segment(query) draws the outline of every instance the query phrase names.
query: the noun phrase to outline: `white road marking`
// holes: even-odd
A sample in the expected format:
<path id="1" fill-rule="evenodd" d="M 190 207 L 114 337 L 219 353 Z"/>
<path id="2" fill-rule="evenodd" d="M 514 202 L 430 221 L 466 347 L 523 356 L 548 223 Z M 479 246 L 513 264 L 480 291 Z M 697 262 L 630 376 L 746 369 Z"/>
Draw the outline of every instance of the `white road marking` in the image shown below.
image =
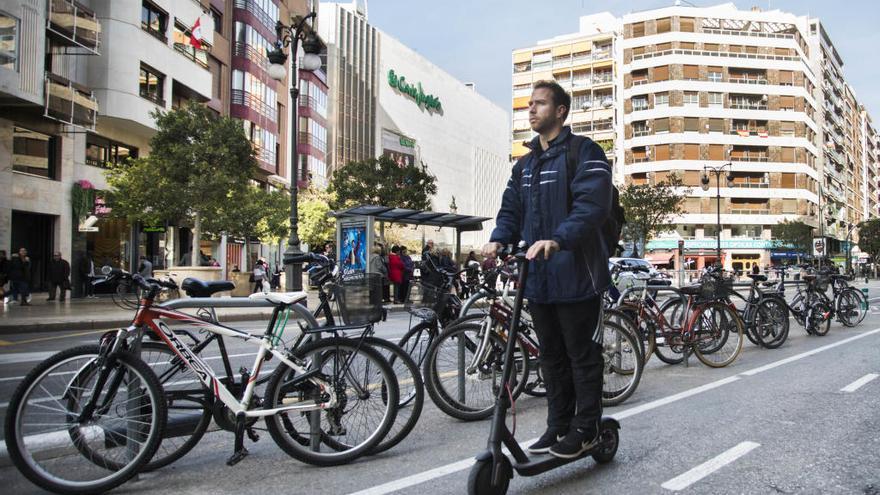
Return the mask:
<path id="1" fill-rule="evenodd" d="M 28 352 L 14 353 L 0 354 L 0 365 L 42 361 L 54 355 L 57 351 L 50 352 Z"/>
<path id="2" fill-rule="evenodd" d="M 703 463 L 680 475 L 662 484 L 661 487 L 672 491 L 680 491 L 743 456 L 752 450 L 760 446 L 758 443 L 746 441 Z"/>
<path id="3" fill-rule="evenodd" d="M 854 392 L 864 385 L 877 378 L 879 375 L 875 373 L 871 373 L 862 377 L 850 384 L 840 390 L 841 392 L 850 393 Z"/>
<path id="4" fill-rule="evenodd" d="M 732 376 L 725 378 L 685 391 L 613 414 L 611 417 L 618 419 L 630 417 L 662 406 L 739 380 L 743 377 L 753 375 L 776 367 L 861 338 L 880 333 L 880 327 L 873 330 L 794 356 Z M 474 464 L 474 457 L 465 459 L 406 477 L 352 493 L 349 495 L 384 495 L 416 485 L 469 468 Z M 539 439 L 536 438 L 520 443 L 523 448 Z"/>

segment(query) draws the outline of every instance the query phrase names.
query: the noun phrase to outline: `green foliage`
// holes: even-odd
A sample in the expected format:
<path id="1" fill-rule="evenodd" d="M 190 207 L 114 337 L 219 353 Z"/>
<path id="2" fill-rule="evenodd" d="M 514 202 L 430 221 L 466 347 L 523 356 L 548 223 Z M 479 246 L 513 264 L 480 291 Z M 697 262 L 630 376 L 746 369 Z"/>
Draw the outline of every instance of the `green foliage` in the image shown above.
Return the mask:
<path id="1" fill-rule="evenodd" d="M 861 250 L 869 255 L 876 263 L 880 254 L 880 219 L 875 218 L 858 223 L 859 235 L 859 240 L 858 245 Z"/>
<path id="2" fill-rule="evenodd" d="M 203 227 L 205 231 L 217 234 L 224 232 L 231 236 L 244 239 L 257 238 L 262 242 L 271 243 L 276 243 L 289 232 L 289 221 L 290 201 L 288 193 L 273 188 L 267 191 L 252 185 L 248 185 L 235 193 L 220 209 L 217 217 L 208 217 L 203 220 Z"/>
<path id="3" fill-rule="evenodd" d="M 429 173 L 425 164 L 402 167 L 389 158 L 384 156 L 377 159 L 370 159 L 358 162 L 350 162 L 335 172 L 330 183 L 329 191 L 336 196 L 330 206 L 334 209 L 341 209 L 366 204 L 422 210 L 431 208 L 430 197 L 437 193 L 436 178 Z"/>
<path id="4" fill-rule="evenodd" d="M 771 226 L 771 235 L 779 241 L 784 246 L 788 246 L 797 252 L 806 254 L 812 252 L 813 227 L 800 221 L 783 221 L 779 223 Z"/>
<path id="5" fill-rule="evenodd" d="M 335 234 L 335 219 L 330 214 L 331 210 L 330 205 L 333 199 L 333 195 L 326 191 L 311 188 L 304 192 L 300 192 L 298 199 L 298 233 L 301 241 L 312 247 L 318 246 L 327 241 L 333 241 Z"/>
<path id="6" fill-rule="evenodd" d="M 71 199 L 72 211 L 74 220 L 78 222 L 84 219 L 93 209 L 96 196 L 96 191 L 92 186 L 84 187 L 80 181 L 73 184 L 71 191 Z"/>
<path id="7" fill-rule="evenodd" d="M 223 207 L 245 188 L 257 167 L 253 147 L 248 140 L 239 121 L 226 117 L 219 117 L 202 105 L 192 104 L 169 112 L 157 110 L 152 115 L 156 121 L 157 133 L 150 139 L 151 151 L 149 156 L 111 167 L 106 174 L 111 190 L 111 199 L 114 215 L 126 217 L 130 221 L 153 223 L 167 220 L 181 224 L 191 222 L 196 215 L 215 226 L 226 224 L 222 214 L 233 210 Z"/>
<path id="8" fill-rule="evenodd" d="M 673 228 L 670 222 L 677 215 L 684 213 L 682 206 L 685 197 L 689 192 L 689 188 L 684 187 L 681 178 L 673 174 L 666 181 L 662 181 L 654 185 L 648 184 L 631 184 L 622 188 L 620 192 L 620 202 L 625 211 L 626 223 L 626 230 L 634 240 L 643 244 L 657 233 Z"/>

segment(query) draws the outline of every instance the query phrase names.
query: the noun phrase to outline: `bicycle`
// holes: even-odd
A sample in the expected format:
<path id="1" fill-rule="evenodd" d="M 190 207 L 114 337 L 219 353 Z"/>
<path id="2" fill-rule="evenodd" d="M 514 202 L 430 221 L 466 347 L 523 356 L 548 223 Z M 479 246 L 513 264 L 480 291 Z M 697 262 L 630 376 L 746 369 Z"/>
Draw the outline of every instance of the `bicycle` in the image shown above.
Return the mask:
<path id="1" fill-rule="evenodd" d="M 746 337 L 754 344 L 770 349 L 774 349 L 783 345 L 787 338 L 790 326 L 788 306 L 775 295 L 767 295 L 760 289 L 759 284 L 767 281 L 766 275 L 760 274 L 746 274 L 752 281 L 748 284 L 749 294 L 745 297 L 733 290 L 729 291 L 727 301 L 732 304 L 731 296 L 735 296 L 744 302 L 743 308 L 738 310 L 743 321 Z"/>
<path id="2" fill-rule="evenodd" d="M 785 289 L 786 283 L 784 273 L 776 285 L 775 293 L 786 305 L 793 316 L 809 335 L 824 336 L 829 332 L 833 308 L 823 293 L 827 289 L 828 277 L 811 274 L 804 275 L 802 279 L 806 284 L 806 289 L 802 290 L 800 282 L 796 284 L 796 295 L 790 303 L 785 299 Z"/>
<path id="3" fill-rule="evenodd" d="M 826 294 L 826 301 L 831 303 L 832 310 L 838 321 L 848 327 L 853 327 L 861 323 L 867 314 L 867 302 L 862 292 L 848 285 L 848 281 L 852 280 L 852 277 L 847 275 L 830 274 L 832 293 L 831 300 L 828 300 Z"/>
<path id="4" fill-rule="evenodd" d="M 167 418 L 166 401 L 156 375 L 137 355 L 144 335 L 150 331 L 191 369 L 203 386 L 212 392 L 222 411 L 235 425 L 234 449 L 226 464 L 233 466 L 249 454 L 242 441 L 248 422 L 264 417 L 270 436 L 287 454 L 303 462 L 321 466 L 336 465 L 350 461 L 370 451 L 384 437 L 393 422 L 398 402 L 398 385 L 390 367 L 377 351 L 346 338 L 327 338 L 287 350 L 280 343 L 292 308 L 306 297 L 306 293 L 278 294 L 258 294 L 253 298 L 274 308 L 272 319 L 261 337 L 153 304 L 160 287 L 133 274 L 132 280 L 144 290 L 145 297 L 130 327 L 103 335 L 99 346 L 84 346 L 63 351 L 38 365 L 12 395 L 5 424 L 6 444 L 13 463 L 28 479 L 42 488 L 61 493 L 110 490 L 131 478 L 152 458 L 158 447 Z M 252 376 L 243 371 L 241 381 L 247 385 L 238 398 L 162 319 L 184 322 L 258 347 Z M 347 417 L 349 400 L 359 403 L 372 399 L 378 413 L 376 425 L 362 430 Z M 32 435 L 48 434 L 59 440 L 71 440 L 72 447 L 62 448 L 62 456 L 48 459 Z M 267 383 L 265 395 L 259 400 L 254 394 L 255 383 L 268 354 L 281 361 Z M 323 448 L 325 430 L 345 448 Z M 47 389 L 53 379 L 60 384 L 55 393 Z M 76 359 L 81 362 L 65 371 L 58 371 Z M 54 467 L 70 471 L 67 476 L 53 471 Z M 119 396 L 127 397 L 120 403 L 115 403 Z M 37 419 L 31 424 L 31 412 Z"/>

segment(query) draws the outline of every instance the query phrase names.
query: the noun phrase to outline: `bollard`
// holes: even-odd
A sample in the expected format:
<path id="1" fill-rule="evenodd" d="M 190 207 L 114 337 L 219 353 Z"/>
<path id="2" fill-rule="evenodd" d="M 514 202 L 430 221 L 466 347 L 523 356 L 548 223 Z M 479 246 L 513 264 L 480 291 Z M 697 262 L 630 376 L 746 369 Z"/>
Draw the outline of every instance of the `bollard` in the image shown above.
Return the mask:
<path id="1" fill-rule="evenodd" d="M 868 297 L 869 289 L 867 288 L 862 288 L 861 291 L 863 294 L 862 310 L 867 310 L 869 305 L 868 301 Z"/>

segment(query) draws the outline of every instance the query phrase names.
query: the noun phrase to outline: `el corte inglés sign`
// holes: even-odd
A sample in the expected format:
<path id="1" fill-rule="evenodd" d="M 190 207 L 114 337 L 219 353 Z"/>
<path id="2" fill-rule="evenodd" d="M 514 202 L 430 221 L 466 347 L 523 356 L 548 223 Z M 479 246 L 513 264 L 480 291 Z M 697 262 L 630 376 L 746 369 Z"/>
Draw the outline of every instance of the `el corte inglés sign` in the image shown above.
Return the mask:
<path id="1" fill-rule="evenodd" d="M 436 96 L 425 93 L 420 82 L 414 84 L 407 82 L 405 77 L 397 75 L 392 68 L 388 73 L 388 82 L 390 86 L 413 98 L 418 105 L 428 110 L 441 110 L 441 102 Z"/>

